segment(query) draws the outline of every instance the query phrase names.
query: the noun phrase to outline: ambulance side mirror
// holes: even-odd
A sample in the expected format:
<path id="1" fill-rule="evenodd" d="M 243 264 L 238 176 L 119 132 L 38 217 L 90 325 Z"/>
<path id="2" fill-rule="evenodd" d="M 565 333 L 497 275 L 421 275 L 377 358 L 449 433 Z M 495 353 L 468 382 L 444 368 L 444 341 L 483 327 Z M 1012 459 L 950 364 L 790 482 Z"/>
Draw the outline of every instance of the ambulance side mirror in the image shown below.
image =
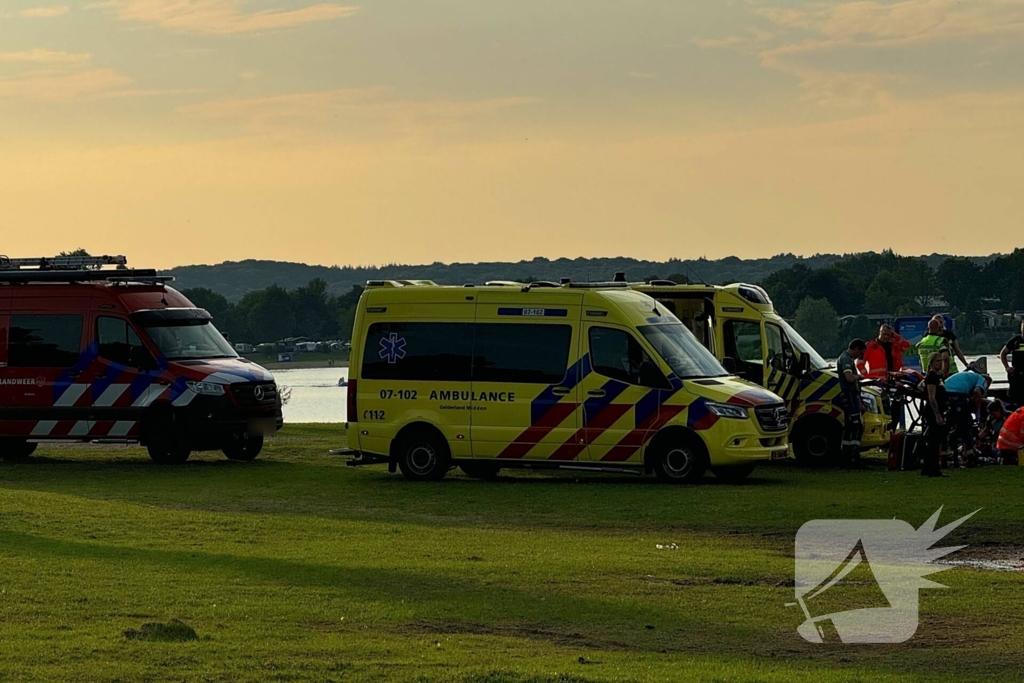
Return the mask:
<path id="1" fill-rule="evenodd" d="M 639 371 L 639 381 L 641 385 L 646 387 L 664 389 L 671 387 L 664 375 L 654 362 L 648 361 L 644 361 L 641 365 Z"/>
<path id="2" fill-rule="evenodd" d="M 805 353 L 800 356 L 800 357 L 796 365 L 797 367 L 798 373 L 801 377 L 807 375 L 810 371 L 810 358 L 809 354 Z"/>
<path id="3" fill-rule="evenodd" d="M 736 375 L 736 364 L 735 360 L 731 357 L 724 357 L 721 363 L 725 370 L 730 374 Z"/>

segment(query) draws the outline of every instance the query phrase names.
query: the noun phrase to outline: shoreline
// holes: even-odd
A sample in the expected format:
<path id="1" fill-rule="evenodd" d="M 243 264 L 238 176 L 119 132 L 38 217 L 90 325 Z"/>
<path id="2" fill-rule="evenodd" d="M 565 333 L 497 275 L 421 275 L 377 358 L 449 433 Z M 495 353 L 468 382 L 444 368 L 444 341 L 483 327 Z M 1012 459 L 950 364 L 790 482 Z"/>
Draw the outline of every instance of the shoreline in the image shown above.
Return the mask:
<path id="1" fill-rule="evenodd" d="M 339 361 L 335 361 L 332 366 L 328 360 L 318 360 L 316 361 L 299 361 L 279 363 L 274 363 L 260 364 L 266 369 L 271 371 L 280 370 L 287 370 L 331 368 L 332 369 L 344 369 L 349 367 L 349 360 Z"/>

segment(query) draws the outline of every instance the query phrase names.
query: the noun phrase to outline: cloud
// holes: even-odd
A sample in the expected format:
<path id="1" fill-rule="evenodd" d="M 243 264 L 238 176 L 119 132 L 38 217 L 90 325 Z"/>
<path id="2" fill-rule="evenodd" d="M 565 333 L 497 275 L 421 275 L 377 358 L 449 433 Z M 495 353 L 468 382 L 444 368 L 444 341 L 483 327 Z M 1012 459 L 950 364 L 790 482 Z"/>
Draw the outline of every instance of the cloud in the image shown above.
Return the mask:
<path id="1" fill-rule="evenodd" d="M 63 5 L 61 6 L 41 7 L 29 8 L 19 11 L 17 16 L 28 18 L 50 18 L 59 17 L 67 14 L 70 10 L 69 6 Z"/>
<path id="2" fill-rule="evenodd" d="M 22 99 L 35 101 L 65 103 L 81 99 L 114 94 L 123 90 L 131 83 L 131 79 L 110 69 L 96 69 L 67 74 L 31 74 L 21 77 L 0 79 L 0 99 Z"/>
<path id="3" fill-rule="evenodd" d="M 886 3 L 869 0 L 854 0 L 846 2 L 826 3 L 817 2 L 798 7 L 757 7 L 751 10 L 755 16 L 770 24 L 769 29 L 751 27 L 746 34 L 694 40 L 698 46 L 709 49 L 733 49 L 756 54 L 762 67 L 787 74 L 795 78 L 808 99 L 822 105 L 862 106 L 890 102 L 896 87 L 908 83 L 911 75 L 899 73 L 898 61 L 885 72 L 843 67 L 841 61 L 822 59 L 825 53 L 846 50 L 845 59 L 856 58 L 856 50 L 872 51 L 965 41 L 994 36 L 1024 33 L 1024 0 L 902 0 Z"/>
<path id="4" fill-rule="evenodd" d="M 310 23 L 340 19 L 356 12 L 358 8 L 334 3 L 322 3 L 291 10 L 268 10 L 253 12 L 244 12 L 244 0 L 104 0 L 88 6 L 94 8 L 101 8 L 114 13 L 120 20 L 150 24 L 177 31 L 222 34 L 248 33 L 292 27 Z"/>
<path id="5" fill-rule="evenodd" d="M 80 64 L 87 62 L 91 59 L 91 55 L 87 53 L 73 53 L 54 51 L 43 49 L 34 49 L 29 51 L 15 52 L 0 52 L 0 63 L 11 63 L 57 65 Z"/>

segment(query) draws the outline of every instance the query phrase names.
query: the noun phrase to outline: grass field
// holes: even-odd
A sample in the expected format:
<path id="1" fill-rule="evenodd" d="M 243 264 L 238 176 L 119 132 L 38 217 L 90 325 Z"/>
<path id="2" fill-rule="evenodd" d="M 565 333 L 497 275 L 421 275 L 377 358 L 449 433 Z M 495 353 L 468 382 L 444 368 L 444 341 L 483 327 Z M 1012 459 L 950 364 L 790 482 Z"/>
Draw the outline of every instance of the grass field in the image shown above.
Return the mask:
<path id="1" fill-rule="evenodd" d="M 1024 467 L 954 471 L 948 480 L 927 480 L 913 473 L 802 471 L 788 465 L 766 469 L 744 485 L 662 486 L 650 481 L 608 475 L 514 474 L 495 482 L 474 481 L 454 472 L 439 484 L 411 484 L 381 468 L 351 469 L 325 452 L 338 444 L 332 427 L 291 426 L 270 444 L 259 461 L 243 465 L 206 453 L 183 467 L 153 467 L 140 448 L 42 447 L 32 464 L 0 464 L 0 681 L 448 681 L 474 683 L 672 681 L 1018 680 L 1024 667 L 1024 575 L 956 567 L 931 577 L 951 588 L 921 591 L 921 625 L 913 641 L 889 646 L 810 645 L 795 633 L 803 614 L 791 603 L 794 534 L 810 518 L 901 518 L 918 526 L 941 504 L 944 523 L 980 507 L 984 509 L 946 540 L 972 544 L 964 553 L 1024 553 Z M 197 641 L 133 637 L 144 623 L 174 620 L 196 629 Z"/>

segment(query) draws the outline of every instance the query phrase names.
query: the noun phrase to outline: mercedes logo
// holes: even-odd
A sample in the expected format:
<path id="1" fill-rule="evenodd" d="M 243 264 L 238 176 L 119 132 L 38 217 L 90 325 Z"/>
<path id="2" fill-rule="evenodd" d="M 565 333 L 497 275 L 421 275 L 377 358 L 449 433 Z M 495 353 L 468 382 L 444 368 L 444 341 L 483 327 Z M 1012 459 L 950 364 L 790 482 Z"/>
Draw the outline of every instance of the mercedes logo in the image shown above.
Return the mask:
<path id="1" fill-rule="evenodd" d="M 263 401 L 265 398 L 265 389 L 261 386 L 256 386 L 254 392 L 254 396 L 257 401 Z"/>

